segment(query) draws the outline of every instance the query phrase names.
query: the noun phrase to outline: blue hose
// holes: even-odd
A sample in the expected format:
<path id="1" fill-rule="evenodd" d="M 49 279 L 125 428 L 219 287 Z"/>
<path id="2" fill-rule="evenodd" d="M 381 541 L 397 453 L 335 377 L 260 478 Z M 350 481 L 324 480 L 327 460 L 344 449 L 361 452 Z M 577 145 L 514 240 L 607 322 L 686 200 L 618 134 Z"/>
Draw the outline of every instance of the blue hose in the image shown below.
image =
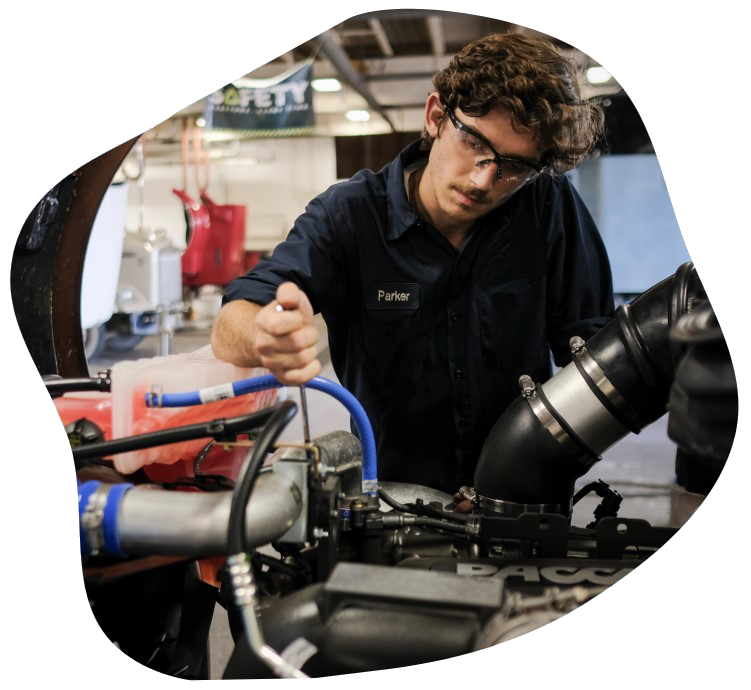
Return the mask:
<path id="1" fill-rule="evenodd" d="M 376 495 L 378 490 L 376 452 L 374 435 L 367 415 L 361 404 L 348 390 L 328 379 L 321 377 L 316 377 L 305 384 L 305 387 L 323 392 L 333 397 L 343 404 L 354 420 L 363 449 L 363 493 L 367 495 Z M 182 407 L 191 406 L 251 393 L 271 388 L 285 387 L 271 374 L 185 393 L 146 393 L 146 407 Z"/>
<path id="2" fill-rule="evenodd" d="M 79 527 L 82 557 L 91 555 L 91 549 L 87 533 L 94 532 L 92 536 L 100 545 L 101 553 L 122 557 L 126 556 L 120 545 L 118 519 L 120 506 L 125 493 L 134 487 L 129 483 L 112 484 L 104 484 L 96 480 L 90 480 L 82 483 L 79 479 L 78 483 Z M 101 510 L 101 517 L 98 525 L 87 527 L 84 523 L 84 516 L 95 493 L 101 489 L 106 492 Z"/>

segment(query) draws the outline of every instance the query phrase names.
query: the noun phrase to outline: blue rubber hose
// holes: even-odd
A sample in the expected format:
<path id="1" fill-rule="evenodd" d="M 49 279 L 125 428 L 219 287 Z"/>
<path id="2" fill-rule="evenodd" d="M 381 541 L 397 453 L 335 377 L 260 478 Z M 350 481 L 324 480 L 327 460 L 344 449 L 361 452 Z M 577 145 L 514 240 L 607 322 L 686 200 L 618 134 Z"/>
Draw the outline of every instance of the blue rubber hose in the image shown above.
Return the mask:
<path id="1" fill-rule="evenodd" d="M 316 377 L 305 384 L 306 388 L 320 391 L 333 397 L 343 404 L 353 418 L 363 449 L 363 493 L 367 495 L 376 495 L 378 490 L 376 451 L 373 430 L 366 413 L 359 401 L 345 388 L 324 377 Z M 285 387 L 271 374 L 189 392 L 181 393 L 147 393 L 145 397 L 147 407 L 184 407 L 197 405 L 238 396 L 272 388 Z"/>
<path id="2" fill-rule="evenodd" d="M 118 519 L 120 506 L 124 496 L 134 485 L 130 483 L 105 484 L 95 480 L 83 482 L 78 480 L 79 524 L 81 551 L 82 556 L 97 555 L 102 554 L 110 556 L 126 557 L 120 544 Z M 92 524 L 87 524 L 86 516 L 90 509 L 97 515 Z M 91 544 L 92 540 L 97 546 L 96 551 L 92 554 Z M 95 494 L 101 491 L 101 501 L 96 501 Z"/>

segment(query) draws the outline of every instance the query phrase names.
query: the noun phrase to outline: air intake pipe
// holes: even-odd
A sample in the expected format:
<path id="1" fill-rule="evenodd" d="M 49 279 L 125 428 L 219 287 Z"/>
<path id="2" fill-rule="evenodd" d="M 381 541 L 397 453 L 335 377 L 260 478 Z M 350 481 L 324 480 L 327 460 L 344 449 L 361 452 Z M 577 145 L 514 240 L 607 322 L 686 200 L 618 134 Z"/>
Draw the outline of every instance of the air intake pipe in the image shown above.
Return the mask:
<path id="1" fill-rule="evenodd" d="M 535 383 L 527 376 L 520 377 L 522 396 L 511 405 L 492 428 L 480 455 L 473 480 L 479 508 L 488 512 L 515 515 L 525 512 L 557 512 L 570 517 L 575 480 L 588 471 L 604 451 L 630 432 L 637 433 L 666 412 L 676 365 L 682 353 L 682 344 L 669 338 L 669 333 L 680 317 L 691 311 L 696 300 L 704 297 L 703 287 L 691 262 L 681 265 L 676 273 L 648 290 L 631 303 L 618 308 L 613 319 L 586 343 L 578 336 L 570 339 L 573 361 L 544 384 Z"/>
<path id="2" fill-rule="evenodd" d="M 168 555 L 201 557 L 225 554 L 227 550 L 227 527 L 231 505 L 231 492 L 224 491 L 207 493 L 170 491 L 148 488 L 136 488 L 129 484 L 111 484 L 89 481 L 79 485 L 79 517 L 82 556 L 97 555 L 120 558 L 129 556 Z M 258 547 L 281 538 L 293 525 L 303 509 L 304 500 L 296 483 L 288 477 L 270 473 L 258 477 L 257 488 L 250 500 L 245 524 L 248 543 Z"/>

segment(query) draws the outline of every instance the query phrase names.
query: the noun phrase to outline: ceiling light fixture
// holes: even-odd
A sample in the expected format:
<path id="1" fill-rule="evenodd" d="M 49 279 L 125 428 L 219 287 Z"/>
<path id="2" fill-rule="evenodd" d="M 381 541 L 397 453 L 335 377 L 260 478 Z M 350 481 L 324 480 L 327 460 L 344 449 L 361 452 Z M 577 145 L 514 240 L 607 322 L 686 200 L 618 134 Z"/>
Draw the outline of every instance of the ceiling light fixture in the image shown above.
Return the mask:
<path id="1" fill-rule="evenodd" d="M 586 75 L 587 81 L 591 84 L 602 84 L 608 82 L 612 78 L 609 72 L 600 66 L 587 68 Z"/>
<path id="2" fill-rule="evenodd" d="M 342 86 L 339 80 L 334 78 L 321 78 L 317 79 L 312 79 L 311 85 L 314 90 L 320 92 L 337 92 L 342 90 Z"/>
<path id="3" fill-rule="evenodd" d="M 369 111 L 365 110 L 350 110 L 345 113 L 345 117 L 352 122 L 364 122 L 369 121 L 370 117 Z"/>

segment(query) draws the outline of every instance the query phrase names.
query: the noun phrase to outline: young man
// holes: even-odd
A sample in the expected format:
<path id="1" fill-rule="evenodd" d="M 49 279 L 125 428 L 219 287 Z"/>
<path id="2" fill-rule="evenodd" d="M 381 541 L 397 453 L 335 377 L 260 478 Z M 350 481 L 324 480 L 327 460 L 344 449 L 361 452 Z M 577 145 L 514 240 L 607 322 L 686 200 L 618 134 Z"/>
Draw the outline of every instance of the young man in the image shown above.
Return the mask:
<path id="1" fill-rule="evenodd" d="M 449 492 L 472 483 L 476 461 L 490 427 L 519 393 L 518 376 L 528 374 L 538 382 L 550 376 L 550 350 L 559 365 L 569 362 L 568 341 L 574 334 L 587 339 L 613 315 L 611 275 L 603 243 L 585 206 L 563 173 L 588 155 L 603 130 L 601 109 L 581 100 L 573 67 L 548 43 L 519 34 L 492 35 L 467 45 L 435 79 L 426 103 L 423 136 L 379 172 L 363 171 L 315 198 L 272 256 L 229 286 L 211 338 L 215 355 L 243 366 L 267 366 L 281 381 L 295 386 L 319 374 L 313 313 L 321 313 L 327 324 L 332 364 L 342 384 L 358 398 L 368 414 L 376 436 L 379 480 L 422 484 Z"/>

